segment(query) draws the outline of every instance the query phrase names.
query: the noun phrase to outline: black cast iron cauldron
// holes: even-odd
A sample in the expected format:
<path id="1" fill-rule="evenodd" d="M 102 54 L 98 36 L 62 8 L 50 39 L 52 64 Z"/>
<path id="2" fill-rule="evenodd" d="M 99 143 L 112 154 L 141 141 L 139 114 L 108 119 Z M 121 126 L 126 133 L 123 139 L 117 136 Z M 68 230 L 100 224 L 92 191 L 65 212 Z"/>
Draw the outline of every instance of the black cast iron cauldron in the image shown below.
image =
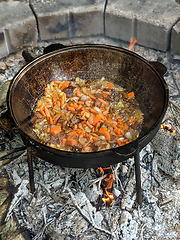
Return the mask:
<path id="1" fill-rule="evenodd" d="M 11 114 L 18 128 L 21 133 L 35 149 L 37 156 L 51 163 L 65 167 L 88 168 L 105 167 L 125 160 L 135 155 L 136 171 L 139 171 L 136 175 L 138 181 L 140 172 L 138 152 L 141 149 L 154 137 L 158 130 L 167 108 L 168 102 L 168 89 L 162 75 L 166 72 L 166 68 L 162 64 L 155 62 L 149 62 L 135 53 L 121 48 L 103 45 L 79 45 L 66 48 L 49 53 L 39 57 L 24 67 L 15 77 L 10 87 L 8 101 Z M 124 146 L 104 151 L 89 153 L 80 153 L 57 150 L 40 143 L 32 130 L 33 128 L 30 118 L 32 109 L 37 99 L 43 92 L 45 87 L 49 82 L 57 79 L 57 77 L 63 80 L 71 80 L 77 77 L 92 80 L 97 79 L 97 81 L 103 77 L 107 80 L 116 83 L 130 91 L 134 91 L 136 98 L 140 105 L 141 110 L 144 114 L 144 121 L 142 130 L 138 139 Z"/>

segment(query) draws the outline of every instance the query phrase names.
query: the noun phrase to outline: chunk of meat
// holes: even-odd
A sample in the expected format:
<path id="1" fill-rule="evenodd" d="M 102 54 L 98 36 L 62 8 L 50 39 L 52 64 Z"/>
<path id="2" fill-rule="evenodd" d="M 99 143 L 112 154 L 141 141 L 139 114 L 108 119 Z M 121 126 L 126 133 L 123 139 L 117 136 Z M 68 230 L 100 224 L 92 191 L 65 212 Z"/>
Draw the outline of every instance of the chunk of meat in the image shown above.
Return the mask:
<path id="1" fill-rule="evenodd" d="M 64 90 L 65 94 L 66 92 L 66 97 L 68 98 L 72 97 L 74 89 L 74 87 L 72 86 L 70 86 L 65 89 Z"/>

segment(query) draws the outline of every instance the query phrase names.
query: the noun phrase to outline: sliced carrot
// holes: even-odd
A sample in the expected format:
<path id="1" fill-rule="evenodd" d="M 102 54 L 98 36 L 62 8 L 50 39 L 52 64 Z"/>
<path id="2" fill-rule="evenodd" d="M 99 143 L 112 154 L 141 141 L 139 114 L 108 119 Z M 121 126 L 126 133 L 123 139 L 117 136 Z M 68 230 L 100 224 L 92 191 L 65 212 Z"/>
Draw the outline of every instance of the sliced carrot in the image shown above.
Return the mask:
<path id="1" fill-rule="evenodd" d="M 55 93 L 50 97 L 52 97 L 52 101 L 55 105 L 57 99 L 58 95 L 59 94 Z"/>
<path id="2" fill-rule="evenodd" d="M 83 137 L 84 137 L 85 133 L 86 132 L 81 132 L 83 133 L 79 134 L 79 139 Z"/>
<path id="3" fill-rule="evenodd" d="M 53 116 L 53 120 L 56 120 L 57 117 L 60 117 L 60 114 L 58 112 L 57 114 Z"/>
<path id="4" fill-rule="evenodd" d="M 77 97 L 81 98 L 82 96 L 82 94 L 80 90 L 78 89 L 76 89 L 76 93 Z"/>
<path id="5" fill-rule="evenodd" d="M 100 98 L 98 98 L 99 102 L 105 105 L 107 104 L 107 102 Z"/>
<path id="6" fill-rule="evenodd" d="M 80 129 L 75 129 L 74 131 L 78 133 L 78 134 L 82 134 L 80 133 L 84 132 Z"/>
<path id="7" fill-rule="evenodd" d="M 60 101 L 56 101 L 56 104 L 54 104 L 58 107 L 62 106 L 61 105 Z"/>
<path id="8" fill-rule="evenodd" d="M 46 133 L 49 133 L 50 131 L 50 127 L 47 127 Z"/>
<path id="9" fill-rule="evenodd" d="M 117 128 L 116 129 L 115 127 L 114 132 L 118 137 L 122 137 L 122 133 L 121 129 Z"/>
<path id="10" fill-rule="evenodd" d="M 79 106 L 77 103 L 73 103 L 72 106 L 75 110 L 76 109 L 80 107 Z"/>
<path id="11" fill-rule="evenodd" d="M 61 81 L 54 81 L 54 84 L 61 84 L 63 82 Z"/>
<path id="12" fill-rule="evenodd" d="M 97 89 L 96 92 L 97 93 L 101 92 L 101 89 Z"/>
<path id="13" fill-rule="evenodd" d="M 45 107 L 49 108 L 53 105 L 51 103 L 47 103 L 46 102 Z"/>
<path id="14" fill-rule="evenodd" d="M 66 94 L 63 94 L 60 100 L 60 101 L 61 109 L 65 103 L 66 96 L 64 95 Z"/>
<path id="15" fill-rule="evenodd" d="M 95 127 L 95 131 L 97 131 L 101 124 L 101 122 L 97 122 L 97 123 Z"/>
<path id="16" fill-rule="evenodd" d="M 45 113 L 47 118 L 49 118 L 51 116 L 49 111 L 48 108 L 45 107 L 44 110 Z"/>
<path id="17" fill-rule="evenodd" d="M 87 126 L 92 129 L 93 127 L 87 120 L 86 122 Z"/>
<path id="18" fill-rule="evenodd" d="M 129 123 L 133 123 L 134 121 L 135 120 L 131 118 L 127 121 L 129 121 Z"/>
<path id="19" fill-rule="evenodd" d="M 67 140 L 68 139 L 63 138 L 62 141 L 63 144 L 65 144 Z"/>
<path id="20" fill-rule="evenodd" d="M 112 83 L 108 83 L 106 86 L 109 88 L 113 88 L 114 86 L 114 84 Z"/>
<path id="21" fill-rule="evenodd" d="M 70 132 L 66 135 L 68 136 L 72 136 L 78 134 L 74 131 Z"/>
<path id="22" fill-rule="evenodd" d="M 93 121 L 93 125 L 95 125 L 99 122 L 103 122 L 105 119 L 104 115 L 100 114 L 95 116 Z"/>
<path id="23" fill-rule="evenodd" d="M 86 106 L 85 109 L 86 110 L 91 110 L 91 107 Z"/>
<path id="24" fill-rule="evenodd" d="M 68 87 L 70 83 L 70 81 L 66 81 L 62 83 L 64 84 L 61 85 L 61 88 L 62 90 Z"/>
<path id="25" fill-rule="evenodd" d="M 88 133 L 85 132 L 85 137 L 88 138 L 90 137 Z"/>
<path id="26" fill-rule="evenodd" d="M 103 92 L 103 97 L 106 98 L 107 98 L 110 93 L 108 92 Z"/>
<path id="27" fill-rule="evenodd" d="M 134 92 L 130 92 L 126 95 L 130 98 L 133 98 L 135 96 Z"/>
<path id="28" fill-rule="evenodd" d="M 93 120 L 93 125 L 95 126 L 98 122 L 102 120 L 102 119 L 101 115 L 96 115 Z"/>
<path id="29" fill-rule="evenodd" d="M 82 105 L 86 104 L 82 101 L 77 102 L 81 105 Z"/>
<path id="30" fill-rule="evenodd" d="M 96 97 L 92 96 L 94 95 L 88 94 L 89 97 L 93 99 L 96 99 Z"/>
<path id="31" fill-rule="evenodd" d="M 116 144 L 117 142 L 118 146 L 122 146 L 123 145 L 122 140 L 121 142 L 118 138 L 116 141 Z"/>
<path id="32" fill-rule="evenodd" d="M 75 108 L 70 106 L 67 106 L 67 110 L 73 112 L 75 111 Z"/>
<path id="33" fill-rule="evenodd" d="M 45 91 L 48 95 L 50 93 L 48 88 L 45 88 Z"/>
<path id="34" fill-rule="evenodd" d="M 49 120 L 50 125 L 53 125 L 53 120 L 51 116 L 50 115 Z"/>
<path id="35" fill-rule="evenodd" d="M 58 125 L 54 126 L 51 130 L 51 133 L 55 136 L 61 132 L 61 127 Z"/>
<path id="36" fill-rule="evenodd" d="M 110 138 L 110 133 L 109 133 L 107 128 L 106 127 L 102 127 L 101 129 L 100 127 L 99 133 L 101 133 L 104 137 L 105 135 L 106 140 L 109 141 L 110 141 L 111 137 Z"/>
<path id="37" fill-rule="evenodd" d="M 80 112 L 80 115 L 83 116 L 85 112 L 83 108 L 82 108 Z"/>
<path id="38" fill-rule="evenodd" d="M 68 140 L 67 138 L 66 144 L 70 145 L 71 146 L 76 146 L 77 145 L 77 141 L 71 138 L 69 138 Z"/>
<path id="39" fill-rule="evenodd" d="M 41 107 L 39 113 L 40 111 L 41 115 L 46 116 L 45 111 L 44 113 L 43 107 L 42 109 Z"/>
<path id="40" fill-rule="evenodd" d="M 42 106 L 42 100 L 38 100 L 37 103 L 39 108 L 40 107 Z"/>
<path id="41" fill-rule="evenodd" d="M 98 112 L 94 109 L 89 110 L 93 113 L 97 113 Z"/>
<path id="42" fill-rule="evenodd" d="M 92 139 L 93 141 L 99 139 L 96 137 L 92 137 Z"/>
<path id="43" fill-rule="evenodd" d="M 119 117 L 117 121 L 120 122 L 118 123 L 122 125 L 122 121 Z"/>
<path id="44" fill-rule="evenodd" d="M 126 130 L 130 127 L 126 124 L 124 126 L 125 131 Z"/>
<path id="45" fill-rule="evenodd" d="M 56 98 L 58 95 L 58 93 L 56 92 L 52 95 L 51 96 L 52 98 Z"/>
<path id="46" fill-rule="evenodd" d="M 105 121 L 108 123 L 111 124 L 117 124 L 116 121 L 115 121 L 111 119 Z"/>
<path id="47" fill-rule="evenodd" d="M 112 124 L 113 129 L 116 129 L 118 127 L 114 124 Z"/>

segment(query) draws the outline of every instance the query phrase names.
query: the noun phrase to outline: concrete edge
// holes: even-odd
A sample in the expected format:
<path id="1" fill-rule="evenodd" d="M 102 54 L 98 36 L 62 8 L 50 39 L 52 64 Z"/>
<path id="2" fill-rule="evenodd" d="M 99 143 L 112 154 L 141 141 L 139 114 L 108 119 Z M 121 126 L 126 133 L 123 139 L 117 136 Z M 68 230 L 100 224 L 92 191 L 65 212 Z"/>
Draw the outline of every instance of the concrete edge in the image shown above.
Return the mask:
<path id="1" fill-rule="evenodd" d="M 42 13 L 32 4 L 25 4 L 31 11 L 32 15 L 25 20 L 23 19 L 19 19 L 19 24 L 8 24 L 2 28 L 0 28 L 0 59 L 27 46 L 35 46 L 38 41 L 69 39 L 76 37 L 85 37 L 101 35 L 124 41 L 129 42 L 130 38 L 134 32 L 138 40 L 138 44 L 147 47 L 162 51 L 170 50 L 171 55 L 172 54 L 180 55 L 180 25 L 179 21 L 171 26 L 166 27 L 159 24 L 155 25 L 150 22 L 141 19 L 139 20 L 132 16 L 125 15 L 122 13 L 118 13 L 115 11 L 109 11 L 110 7 L 110 4 L 107 5 L 106 13 L 104 15 L 104 4 L 100 3 L 101 4 L 74 7 L 72 6 L 68 8 L 54 11 L 50 14 Z M 147 38 L 147 31 L 151 32 L 152 38 Z M 180 15 L 176 18 L 180 20 Z M 139 34 L 143 32 L 145 34 Z"/>

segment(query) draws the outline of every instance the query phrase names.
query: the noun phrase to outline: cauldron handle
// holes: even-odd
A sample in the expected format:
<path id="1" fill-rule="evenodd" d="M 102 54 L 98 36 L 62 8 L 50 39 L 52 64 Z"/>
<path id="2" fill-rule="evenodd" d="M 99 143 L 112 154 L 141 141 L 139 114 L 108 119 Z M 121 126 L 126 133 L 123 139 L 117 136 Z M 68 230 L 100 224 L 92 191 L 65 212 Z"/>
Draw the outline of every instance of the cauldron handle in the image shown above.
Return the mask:
<path id="1" fill-rule="evenodd" d="M 43 55 L 54 51 L 57 50 L 58 50 L 68 47 L 64 45 L 59 43 L 55 43 L 57 44 L 53 44 L 46 46 L 48 47 L 45 47 L 43 51 Z M 22 53 L 22 55 L 24 58 L 27 64 L 28 63 L 29 63 L 33 61 L 36 57 L 34 57 L 31 53 L 26 50 L 25 49 Z"/>
<path id="2" fill-rule="evenodd" d="M 166 72 L 167 72 L 167 68 L 161 63 L 154 61 L 149 61 L 150 65 L 156 70 L 161 77 L 163 77 Z"/>
<path id="3" fill-rule="evenodd" d="M 142 206 L 142 195 L 141 180 L 140 162 L 139 153 L 139 149 L 138 147 L 134 155 L 135 165 L 135 169 L 136 185 L 137 202 L 140 206 L 141 208 Z"/>

